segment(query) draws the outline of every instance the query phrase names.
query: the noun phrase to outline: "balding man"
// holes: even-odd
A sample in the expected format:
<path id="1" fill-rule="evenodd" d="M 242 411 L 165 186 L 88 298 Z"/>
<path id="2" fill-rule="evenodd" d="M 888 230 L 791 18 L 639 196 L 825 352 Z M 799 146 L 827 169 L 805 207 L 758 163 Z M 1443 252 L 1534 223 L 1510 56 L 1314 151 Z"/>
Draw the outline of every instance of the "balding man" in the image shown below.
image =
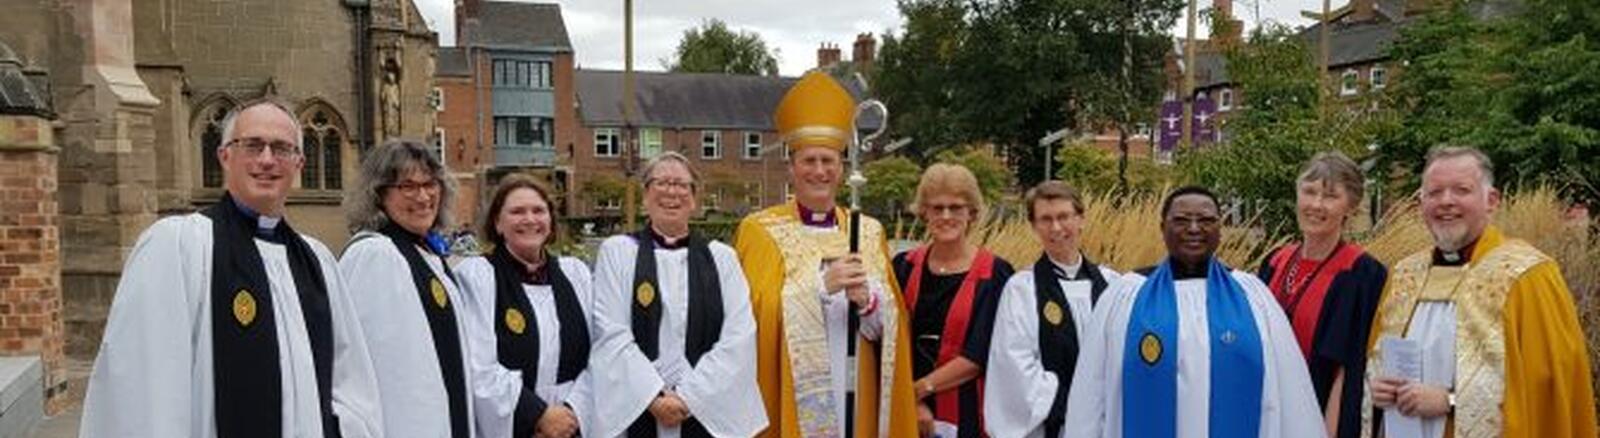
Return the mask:
<path id="1" fill-rule="evenodd" d="M 242 105 L 224 120 L 224 144 L 217 153 L 224 170 L 226 191 L 217 203 L 195 214 L 163 218 L 144 232 L 128 258 L 110 312 L 107 327 L 89 383 L 81 427 L 83 437 L 205 438 L 210 437 L 381 437 L 374 370 L 332 254 L 321 242 L 296 232 L 285 219 L 285 199 L 304 162 L 299 125 L 285 107 L 269 100 Z"/>

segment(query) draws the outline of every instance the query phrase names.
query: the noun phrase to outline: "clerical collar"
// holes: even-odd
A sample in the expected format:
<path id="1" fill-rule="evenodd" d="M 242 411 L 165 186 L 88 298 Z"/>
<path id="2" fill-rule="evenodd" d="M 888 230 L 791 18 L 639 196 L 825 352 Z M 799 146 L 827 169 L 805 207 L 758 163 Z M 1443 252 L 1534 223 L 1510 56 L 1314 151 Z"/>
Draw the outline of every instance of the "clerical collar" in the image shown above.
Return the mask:
<path id="1" fill-rule="evenodd" d="M 282 221 L 283 217 L 276 217 L 263 215 L 243 204 L 238 199 L 228 196 L 229 202 L 235 209 L 239 213 L 243 216 L 256 222 L 256 235 L 259 237 L 270 237 L 275 235 L 278 226 Z"/>
<path id="2" fill-rule="evenodd" d="M 1463 266 L 1469 263 L 1473 252 L 1481 236 L 1475 240 L 1454 252 L 1446 252 L 1436 247 L 1433 250 L 1432 264 L 1436 266 Z"/>
<path id="3" fill-rule="evenodd" d="M 544 258 L 545 262 L 536 267 L 530 271 L 526 267 L 526 263 L 514 256 L 511 258 L 524 268 L 519 270 L 521 282 L 528 285 L 550 285 L 550 266 L 554 263 L 559 262 L 555 258 L 546 253 Z"/>
<path id="4" fill-rule="evenodd" d="M 1062 279 L 1069 280 L 1077 279 L 1081 273 L 1084 259 L 1081 255 L 1077 258 L 1077 262 L 1070 264 L 1062 264 L 1052 257 L 1046 255 L 1055 269 L 1057 276 Z"/>
<path id="5" fill-rule="evenodd" d="M 835 227 L 838 221 L 832 211 L 814 212 L 806 208 L 802 203 L 796 202 L 799 215 L 803 224 L 812 227 Z"/>
<path id="6" fill-rule="evenodd" d="M 669 242 L 667 238 L 659 233 L 653 226 L 647 226 L 648 232 L 656 248 L 666 250 L 674 250 L 686 248 L 689 240 L 688 233 L 674 241 Z"/>

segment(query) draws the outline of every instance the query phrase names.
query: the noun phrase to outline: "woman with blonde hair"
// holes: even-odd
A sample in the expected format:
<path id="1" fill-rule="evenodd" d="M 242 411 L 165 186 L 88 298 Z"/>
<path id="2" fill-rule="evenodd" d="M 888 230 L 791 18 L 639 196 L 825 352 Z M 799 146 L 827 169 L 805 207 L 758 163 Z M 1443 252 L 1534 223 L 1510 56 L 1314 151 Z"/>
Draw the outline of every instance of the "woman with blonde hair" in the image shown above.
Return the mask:
<path id="1" fill-rule="evenodd" d="M 975 223 L 983 217 L 986 206 L 976 179 L 970 170 L 959 165 L 940 163 L 926 169 L 918 186 L 913 207 L 926 224 L 930 242 L 894 257 L 893 264 L 896 277 L 903 288 L 906 306 L 911 315 L 914 390 L 919 403 L 919 430 L 925 436 L 938 432 L 938 436 L 985 437 L 982 421 L 982 377 L 987 360 L 999 295 L 1014 270 L 1008 263 L 970 242 L 968 237 Z"/>

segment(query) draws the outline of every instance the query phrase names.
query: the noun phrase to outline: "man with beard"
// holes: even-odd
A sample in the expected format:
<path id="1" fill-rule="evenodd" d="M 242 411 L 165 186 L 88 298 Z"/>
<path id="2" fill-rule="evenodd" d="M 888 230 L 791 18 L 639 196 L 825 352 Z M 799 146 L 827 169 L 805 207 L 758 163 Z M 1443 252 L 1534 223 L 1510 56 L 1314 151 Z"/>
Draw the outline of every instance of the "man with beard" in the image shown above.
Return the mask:
<path id="1" fill-rule="evenodd" d="M 1420 196 L 1423 216 L 1435 246 L 1396 263 L 1379 308 L 1372 338 L 1397 337 L 1416 344 L 1420 351 L 1421 378 L 1410 380 L 1384 374 L 1382 343 L 1370 354 L 1368 405 L 1382 410 L 1363 409 L 1375 435 L 1384 422 L 1402 416 L 1420 420 L 1423 437 L 1596 437 L 1595 401 L 1583 333 L 1579 325 L 1573 300 L 1555 260 L 1523 241 L 1508 238 L 1489 222 L 1501 199 L 1493 184 L 1493 167 L 1488 157 L 1474 148 L 1444 147 L 1430 152 L 1425 166 Z"/>

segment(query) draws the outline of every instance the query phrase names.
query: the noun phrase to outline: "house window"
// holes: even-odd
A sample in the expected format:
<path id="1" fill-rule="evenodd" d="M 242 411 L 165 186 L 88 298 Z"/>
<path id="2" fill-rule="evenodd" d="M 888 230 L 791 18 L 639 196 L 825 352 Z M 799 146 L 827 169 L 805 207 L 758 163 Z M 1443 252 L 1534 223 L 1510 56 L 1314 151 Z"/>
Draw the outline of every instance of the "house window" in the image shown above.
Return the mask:
<path id="1" fill-rule="evenodd" d="M 611 210 L 609 211 L 619 210 L 621 207 L 621 200 L 614 197 L 611 198 L 603 199 L 596 201 L 595 206 L 596 210 L 606 211 Z"/>
<path id="2" fill-rule="evenodd" d="M 759 159 L 761 151 L 761 134 L 758 132 L 745 132 L 745 138 L 743 156 L 746 159 Z"/>
<path id="3" fill-rule="evenodd" d="M 702 136 L 702 152 L 701 157 L 704 159 L 721 159 L 720 136 L 718 131 L 707 130 L 701 132 Z"/>
<path id="4" fill-rule="evenodd" d="M 1152 134 L 1151 125 L 1147 123 L 1138 123 L 1136 129 L 1136 137 L 1140 137 L 1149 138 Z"/>
<path id="5" fill-rule="evenodd" d="M 546 61 L 502 60 L 494 60 L 493 65 L 493 82 L 495 86 L 508 87 L 535 88 L 553 88 L 553 81 L 551 75 L 551 63 Z"/>
<path id="6" fill-rule="evenodd" d="M 794 198 L 794 193 L 791 184 L 786 182 L 784 185 L 784 196 L 786 200 L 790 200 Z"/>
<path id="7" fill-rule="evenodd" d="M 745 192 L 746 194 L 746 207 L 753 210 L 762 206 L 762 186 L 756 183 L 747 183 Z"/>
<path id="8" fill-rule="evenodd" d="M 596 157 L 616 157 L 620 155 L 620 138 L 619 131 L 614 128 L 603 128 L 594 130 L 594 153 Z"/>
<path id="9" fill-rule="evenodd" d="M 648 128 L 641 131 L 641 139 L 640 158 L 646 160 L 652 159 L 661 153 L 662 149 L 662 131 L 658 128 Z"/>
<path id="10" fill-rule="evenodd" d="M 707 193 L 704 209 L 713 210 L 719 209 L 720 205 L 721 195 L 720 191 L 712 191 L 714 192 Z"/>
<path id="11" fill-rule="evenodd" d="M 431 107 L 437 112 L 442 112 L 444 109 L 444 94 L 441 88 L 437 87 L 433 87 L 428 96 L 428 101 Z"/>
<path id="12" fill-rule="evenodd" d="M 1359 77 L 1359 72 L 1353 69 L 1348 69 L 1341 75 L 1341 85 L 1340 96 L 1350 96 L 1358 93 Z"/>
<path id="13" fill-rule="evenodd" d="M 444 128 L 436 128 L 434 134 L 432 141 L 431 150 L 439 161 L 441 165 L 447 165 L 445 148 L 446 140 Z"/>
<path id="14" fill-rule="evenodd" d="M 553 120 L 546 118 L 519 116 L 511 117 L 495 117 L 495 144 L 503 146 L 515 145 L 526 146 L 543 146 L 552 144 Z"/>
<path id="15" fill-rule="evenodd" d="M 307 189 L 342 190 L 342 147 L 344 139 L 341 128 L 337 126 L 336 119 L 329 108 L 319 107 L 308 113 L 302 121 L 302 141 L 304 157 L 301 180 L 301 187 Z"/>
<path id="16" fill-rule="evenodd" d="M 1230 89 L 1224 89 L 1219 92 L 1219 98 L 1218 109 L 1221 111 L 1227 111 L 1233 109 L 1234 105 L 1234 92 Z"/>
<path id="17" fill-rule="evenodd" d="M 202 159 L 202 186 L 206 188 L 214 188 L 221 187 L 223 183 L 223 176 L 218 154 L 219 149 L 223 146 L 222 129 L 223 122 L 229 112 L 232 108 L 232 104 L 223 104 L 215 107 L 210 115 L 204 119 L 205 125 L 200 135 L 200 140 Z"/>
<path id="18" fill-rule="evenodd" d="M 1370 73 L 1371 87 L 1374 89 L 1382 89 L 1386 87 L 1387 83 L 1387 73 L 1384 67 L 1379 66 L 1373 68 Z"/>

